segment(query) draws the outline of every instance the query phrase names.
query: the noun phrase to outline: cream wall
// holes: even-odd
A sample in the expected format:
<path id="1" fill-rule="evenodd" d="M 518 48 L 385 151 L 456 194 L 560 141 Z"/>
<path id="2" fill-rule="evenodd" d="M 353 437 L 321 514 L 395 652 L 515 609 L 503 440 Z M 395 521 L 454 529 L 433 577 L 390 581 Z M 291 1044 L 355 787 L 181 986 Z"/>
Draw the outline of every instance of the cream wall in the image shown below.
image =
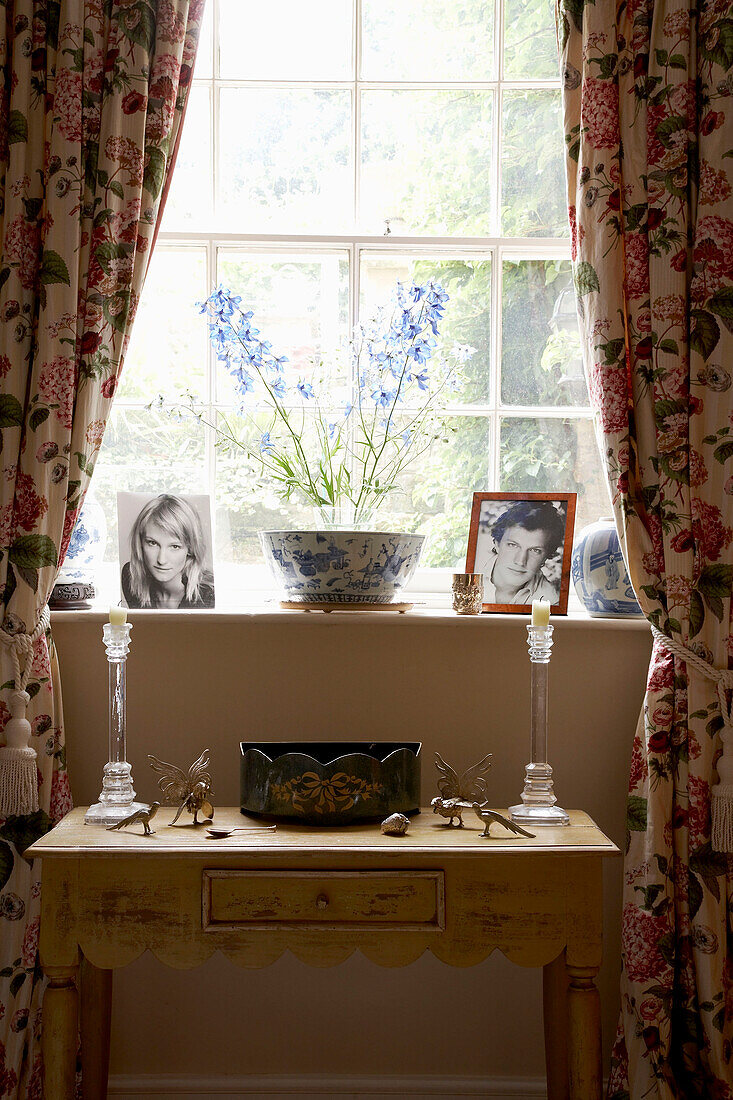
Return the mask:
<path id="1" fill-rule="evenodd" d="M 414 612 L 407 616 L 131 612 L 133 646 L 128 664 L 129 752 L 139 797 L 153 799 L 156 779 L 144 761 L 147 751 L 186 766 L 204 746 L 210 746 L 218 804 L 238 804 L 238 743 L 240 739 L 402 739 L 423 741 L 423 803 L 434 795 L 433 751 L 464 768 L 490 750 L 495 754 L 489 790 L 493 805 L 505 806 L 518 798 L 528 751 L 528 662 L 522 617 L 458 618 L 448 614 Z M 531 1078 L 543 1074 L 540 972 L 517 969 L 497 954 L 466 972 L 447 968 L 428 954 L 404 970 L 382 970 L 357 955 L 333 970 L 312 970 L 288 956 L 262 971 L 237 970 L 218 955 L 195 972 L 172 972 L 147 956 L 115 976 L 112 1074 L 423 1074 Z M 586 809 L 623 849 L 626 772 L 651 646 L 645 624 L 579 619 L 557 620 L 551 669 L 550 752 L 559 800 L 566 807 Z M 98 794 L 107 738 L 107 674 L 99 613 L 65 613 L 52 617 L 63 681 L 69 767 L 76 804 L 89 804 Z M 605 900 L 606 953 L 601 977 L 606 1063 L 618 1009 L 619 932 L 621 860 L 607 862 Z"/>

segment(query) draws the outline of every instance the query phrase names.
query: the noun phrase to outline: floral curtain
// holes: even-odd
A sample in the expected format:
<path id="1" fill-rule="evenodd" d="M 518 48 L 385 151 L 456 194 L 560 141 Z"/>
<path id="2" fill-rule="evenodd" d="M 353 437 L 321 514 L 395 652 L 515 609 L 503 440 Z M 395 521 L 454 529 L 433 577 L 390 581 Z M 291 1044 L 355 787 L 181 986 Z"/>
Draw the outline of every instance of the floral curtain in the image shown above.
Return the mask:
<path id="1" fill-rule="evenodd" d="M 733 572 L 733 206 L 733 17 L 729 0 L 558 0 L 572 251 L 588 379 L 619 530 L 636 593 L 651 624 L 717 669 L 728 669 L 731 652 L 730 601 Z M 711 788 L 716 782 L 722 720 L 715 684 L 655 639 L 645 699 L 632 750 L 624 883 L 622 1013 L 611 1066 L 610 1098 L 733 1098 L 733 967 L 729 941 L 730 857 L 711 846 Z"/>
<path id="2" fill-rule="evenodd" d="M 32 632 L 48 599 L 84 497 L 101 444 L 171 172 L 190 85 L 204 0 L 0 0 L 0 333 L 0 591 L 3 637 Z M 0 1096 L 41 1097 L 39 1029 L 42 983 L 37 959 L 40 901 L 39 868 L 21 857 L 24 849 L 70 808 L 59 675 L 50 631 L 35 643 L 29 684 L 32 743 L 38 754 L 39 813 L 0 820 Z M 12 671 L 7 649 L 0 646 L 0 683 L 7 692 Z M 7 705 L 0 701 L 0 731 L 9 719 Z"/>

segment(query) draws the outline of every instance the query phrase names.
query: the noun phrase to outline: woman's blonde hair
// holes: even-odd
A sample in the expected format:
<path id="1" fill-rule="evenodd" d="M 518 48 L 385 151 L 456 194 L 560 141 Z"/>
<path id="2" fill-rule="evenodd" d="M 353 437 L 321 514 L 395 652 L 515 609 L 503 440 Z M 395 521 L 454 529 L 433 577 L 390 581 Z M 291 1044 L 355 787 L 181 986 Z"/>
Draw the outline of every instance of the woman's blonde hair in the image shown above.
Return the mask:
<path id="1" fill-rule="evenodd" d="M 135 520 L 130 536 L 130 577 L 131 589 L 140 607 L 153 607 L 150 577 L 144 563 L 142 544 L 148 523 L 154 522 L 172 536 L 179 539 L 187 548 L 187 558 L 182 575 L 186 599 L 191 603 L 200 599 L 200 585 L 207 575 L 204 569 L 205 545 L 200 517 L 194 508 L 184 498 L 164 494 L 150 500 L 142 509 Z"/>

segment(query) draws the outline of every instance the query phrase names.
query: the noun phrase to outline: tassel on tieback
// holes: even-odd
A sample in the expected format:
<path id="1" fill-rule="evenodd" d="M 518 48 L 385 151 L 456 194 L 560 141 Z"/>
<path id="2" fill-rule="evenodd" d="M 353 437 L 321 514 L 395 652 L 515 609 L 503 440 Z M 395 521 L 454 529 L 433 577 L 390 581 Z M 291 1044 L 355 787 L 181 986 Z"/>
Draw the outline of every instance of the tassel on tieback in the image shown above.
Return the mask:
<path id="1" fill-rule="evenodd" d="M 31 697 L 25 689 L 31 674 L 32 666 L 33 648 L 36 641 L 48 628 L 50 617 L 48 605 L 42 611 L 35 629 L 31 634 L 15 633 L 0 629 L 0 643 L 8 650 L 14 671 L 14 688 L 9 697 L 11 716 L 5 727 L 6 746 L 0 746 L 0 818 L 25 815 L 39 811 L 38 791 L 37 752 L 30 746 L 31 726 L 26 716 L 26 709 Z M 24 666 L 21 670 L 21 657 Z"/>
<path id="2" fill-rule="evenodd" d="M 37 752 L 30 746 L 31 726 L 26 717 L 26 708 L 31 698 L 25 690 L 14 692 L 10 697 L 11 718 L 5 725 L 6 746 L 0 747 L 0 818 L 29 814 L 39 810 L 37 772 Z"/>
<path id="3" fill-rule="evenodd" d="M 733 853 L 733 731 L 728 723 L 721 732 L 723 751 L 717 762 L 719 782 L 711 788 L 711 847 L 716 852 Z"/>

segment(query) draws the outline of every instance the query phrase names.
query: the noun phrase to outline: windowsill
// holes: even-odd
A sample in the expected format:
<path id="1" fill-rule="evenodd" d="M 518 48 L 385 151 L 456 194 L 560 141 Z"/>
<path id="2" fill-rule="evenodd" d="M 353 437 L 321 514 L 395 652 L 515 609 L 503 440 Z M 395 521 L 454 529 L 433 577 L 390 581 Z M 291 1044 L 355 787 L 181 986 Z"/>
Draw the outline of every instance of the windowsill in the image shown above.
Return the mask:
<path id="1" fill-rule="evenodd" d="M 445 623 L 453 621 L 484 624 L 488 621 L 514 623 L 530 621 L 528 613 L 510 614 L 488 613 L 477 616 L 458 615 L 452 610 L 450 591 L 452 572 L 449 568 L 419 571 L 412 583 L 413 589 L 402 592 L 400 598 L 413 604 L 412 610 L 403 614 L 358 610 L 338 610 L 335 614 L 318 612 L 305 615 L 302 610 L 282 609 L 278 604 L 282 597 L 273 585 L 269 571 L 263 566 L 242 567 L 229 564 L 218 564 L 216 570 L 216 593 L 218 604 L 214 609 L 191 610 L 131 609 L 128 613 L 131 622 L 153 616 L 181 618 L 185 616 L 195 621 L 234 622 L 247 618 L 282 621 L 295 616 L 314 622 L 333 622 L 339 619 L 404 623 L 416 620 L 427 623 Z M 96 577 L 97 596 L 89 610 L 52 610 L 52 623 L 64 620 L 100 622 L 108 621 L 109 607 L 120 602 L 119 573 L 116 564 L 104 563 Z M 599 618 L 588 616 L 571 583 L 569 591 L 567 616 L 552 615 L 552 624 L 557 627 L 589 627 L 593 629 L 649 630 L 646 619 Z"/>
<path id="2" fill-rule="evenodd" d="M 343 620 L 350 622 L 354 620 L 402 625 L 416 622 L 435 624 L 458 622 L 468 624 L 469 629 L 482 629 L 488 622 L 517 625 L 530 617 L 525 614 L 484 614 L 476 616 L 457 615 L 449 606 L 432 606 L 415 595 L 413 609 L 403 614 L 356 610 L 343 610 L 327 614 L 317 612 L 306 614 L 300 610 L 281 609 L 276 598 L 272 596 L 257 603 L 203 610 L 188 610 L 132 609 L 127 613 L 131 624 L 155 615 L 159 618 L 223 623 L 236 622 L 255 618 L 264 622 L 283 621 L 295 617 L 304 622 L 330 624 Z M 580 610 L 570 610 L 566 616 L 554 615 L 551 624 L 559 629 L 579 628 L 623 630 L 649 630 L 646 619 L 595 618 Z M 51 625 L 64 621 L 106 622 L 109 615 L 109 606 L 98 603 L 87 610 L 52 610 Z"/>

